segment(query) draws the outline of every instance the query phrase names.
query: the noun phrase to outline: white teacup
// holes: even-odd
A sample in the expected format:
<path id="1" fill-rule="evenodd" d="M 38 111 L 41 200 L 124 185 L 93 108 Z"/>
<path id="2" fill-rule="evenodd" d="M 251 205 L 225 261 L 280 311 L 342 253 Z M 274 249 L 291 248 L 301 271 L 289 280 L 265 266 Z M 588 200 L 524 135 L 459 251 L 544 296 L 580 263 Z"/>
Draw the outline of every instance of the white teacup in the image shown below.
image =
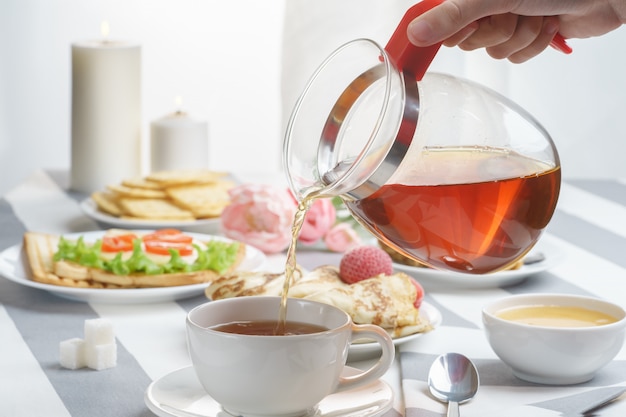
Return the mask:
<path id="1" fill-rule="evenodd" d="M 302 299 L 289 299 L 287 306 L 287 321 L 307 323 L 329 329 L 320 332 L 294 335 L 253 335 L 229 333 L 212 329 L 211 327 L 239 321 L 278 320 L 280 297 L 240 297 L 208 302 L 189 311 L 186 322 L 188 346 L 193 365 L 200 382 L 209 395 L 231 414 L 245 417 L 262 416 L 284 417 L 304 415 L 313 411 L 318 403 L 331 393 L 359 386 L 380 378 L 391 367 L 395 352 L 392 341 L 386 331 L 376 325 L 355 325 L 349 315 L 334 306 Z M 366 371 L 350 377 L 342 377 L 351 341 L 364 338 L 372 339 L 381 345 L 382 353 L 379 361 Z"/>

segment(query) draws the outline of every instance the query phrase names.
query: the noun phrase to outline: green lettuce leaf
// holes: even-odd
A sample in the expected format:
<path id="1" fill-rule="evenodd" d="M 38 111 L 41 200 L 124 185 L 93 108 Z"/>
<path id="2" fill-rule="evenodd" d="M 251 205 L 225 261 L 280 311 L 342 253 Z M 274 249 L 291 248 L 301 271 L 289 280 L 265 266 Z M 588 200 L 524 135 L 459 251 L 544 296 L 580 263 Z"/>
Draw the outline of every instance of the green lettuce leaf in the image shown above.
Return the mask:
<path id="1" fill-rule="evenodd" d="M 193 270 L 213 270 L 219 273 L 223 273 L 235 262 L 240 244 L 229 242 L 214 240 L 207 243 L 207 250 L 202 250 L 194 244 L 194 246 L 198 252 L 198 257 L 192 266 Z"/>
<path id="2" fill-rule="evenodd" d="M 53 256 L 53 261 L 65 260 L 77 263 L 84 266 L 105 269 L 105 260 L 101 259 L 100 255 L 101 251 L 101 240 L 92 245 L 85 243 L 82 236 L 76 241 L 67 240 L 63 236 L 60 239 L 57 252 Z"/>
<path id="3" fill-rule="evenodd" d="M 101 257 L 101 249 L 102 241 L 98 240 L 92 244 L 85 243 L 82 236 L 77 241 L 68 240 L 61 236 L 57 251 L 54 255 L 54 261 L 67 260 L 84 266 L 98 268 L 119 275 L 129 275 L 135 273 L 151 275 L 170 273 L 189 272 L 205 270 L 211 270 L 221 273 L 225 272 L 236 260 L 239 244 L 235 242 L 229 242 L 214 240 L 206 243 L 206 250 L 194 243 L 198 256 L 193 264 L 187 264 L 176 250 L 170 250 L 170 259 L 164 264 L 157 264 L 148 257 L 143 250 L 140 239 L 136 239 L 133 243 L 133 253 L 127 260 L 123 260 L 122 253 L 118 253 L 112 260 L 106 260 Z"/>

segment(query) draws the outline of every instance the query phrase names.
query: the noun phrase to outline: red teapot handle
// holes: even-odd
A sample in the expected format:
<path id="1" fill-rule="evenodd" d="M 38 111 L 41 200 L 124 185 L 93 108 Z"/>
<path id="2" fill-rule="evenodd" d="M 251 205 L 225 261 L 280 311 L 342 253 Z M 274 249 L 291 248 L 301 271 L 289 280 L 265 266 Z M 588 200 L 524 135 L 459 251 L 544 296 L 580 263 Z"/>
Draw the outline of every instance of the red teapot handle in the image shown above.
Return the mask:
<path id="1" fill-rule="evenodd" d="M 440 47 L 441 43 L 426 47 L 419 47 L 412 44 L 408 38 L 407 31 L 409 23 L 417 17 L 437 5 L 443 2 L 443 0 L 423 0 L 408 9 L 384 49 L 399 71 L 412 73 L 417 81 L 421 80 Z"/>
<path id="2" fill-rule="evenodd" d="M 559 33 L 557 33 L 554 37 L 550 44 L 553 48 L 562 52 L 566 54 L 570 54 L 573 50 L 572 49 L 567 43 L 564 37 Z"/>
<path id="3" fill-rule="evenodd" d="M 441 43 L 426 47 L 419 47 L 412 44 L 409 40 L 407 34 L 408 24 L 417 17 L 437 5 L 441 4 L 445 0 L 423 0 L 408 9 L 385 47 L 386 52 L 399 71 L 412 73 L 417 81 L 421 80 L 440 47 Z M 571 48 L 560 33 L 557 33 L 553 39 L 550 45 L 554 48 L 564 53 L 568 54 L 572 52 Z"/>

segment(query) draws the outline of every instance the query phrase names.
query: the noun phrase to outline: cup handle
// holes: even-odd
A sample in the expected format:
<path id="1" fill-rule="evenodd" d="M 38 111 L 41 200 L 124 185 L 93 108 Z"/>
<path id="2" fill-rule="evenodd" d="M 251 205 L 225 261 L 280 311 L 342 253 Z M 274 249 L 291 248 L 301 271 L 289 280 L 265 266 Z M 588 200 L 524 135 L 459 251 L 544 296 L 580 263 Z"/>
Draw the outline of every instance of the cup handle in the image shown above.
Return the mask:
<path id="1" fill-rule="evenodd" d="M 367 324 L 363 325 L 352 324 L 352 330 L 351 341 L 359 339 L 372 339 L 381 346 L 382 354 L 378 361 L 368 369 L 361 373 L 346 377 L 340 377 L 338 386 L 336 392 L 357 387 L 373 381 L 383 376 L 392 365 L 395 355 L 395 348 L 391 338 L 387 332 L 379 326 Z"/>

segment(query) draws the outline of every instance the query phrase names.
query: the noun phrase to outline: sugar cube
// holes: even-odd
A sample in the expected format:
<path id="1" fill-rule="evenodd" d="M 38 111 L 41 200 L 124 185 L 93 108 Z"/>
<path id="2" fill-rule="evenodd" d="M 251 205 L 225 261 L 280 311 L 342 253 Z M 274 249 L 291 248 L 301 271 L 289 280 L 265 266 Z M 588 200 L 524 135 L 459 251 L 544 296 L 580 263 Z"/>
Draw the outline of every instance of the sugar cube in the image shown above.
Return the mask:
<path id="1" fill-rule="evenodd" d="M 88 367 L 97 370 L 101 370 L 117 366 L 116 365 L 117 359 L 117 347 L 115 343 L 110 344 L 86 345 L 85 349 L 86 363 Z"/>
<path id="2" fill-rule="evenodd" d="M 60 342 L 60 363 L 62 367 L 70 369 L 78 369 L 86 366 L 85 349 L 85 344 L 83 340 L 79 338 L 73 338 Z"/>
<path id="3" fill-rule="evenodd" d="M 115 338 L 111 321 L 107 319 L 100 318 L 96 319 L 91 319 L 85 320 L 84 328 L 85 338 L 86 345 L 98 345 L 115 343 Z"/>
<path id="4" fill-rule="evenodd" d="M 78 369 L 86 366 L 93 369 L 98 370 L 106 369 L 116 366 L 117 358 L 117 348 L 112 323 L 106 319 L 87 319 L 84 324 L 85 339 L 75 338 L 64 341 L 60 343 L 60 360 L 61 366 L 70 369 Z"/>

